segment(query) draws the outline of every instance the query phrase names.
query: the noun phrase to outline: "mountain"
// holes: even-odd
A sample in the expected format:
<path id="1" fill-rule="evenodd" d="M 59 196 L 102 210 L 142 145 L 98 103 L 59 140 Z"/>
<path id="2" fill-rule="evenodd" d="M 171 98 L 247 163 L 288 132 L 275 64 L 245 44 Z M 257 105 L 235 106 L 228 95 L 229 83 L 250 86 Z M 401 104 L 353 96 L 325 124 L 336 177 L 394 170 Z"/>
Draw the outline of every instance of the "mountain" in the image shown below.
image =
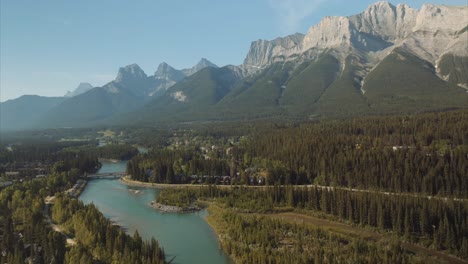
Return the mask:
<path id="1" fill-rule="evenodd" d="M 178 120 L 192 121 L 201 120 L 251 119 L 275 117 L 288 118 L 340 117 L 375 114 L 408 113 L 468 107 L 468 41 L 468 6 L 456 7 L 426 4 L 419 10 L 401 4 L 396 6 L 382 1 L 371 5 L 362 13 L 347 17 L 326 17 L 316 25 L 312 26 L 305 35 L 298 33 L 269 41 L 259 40 L 252 42 L 243 64 L 238 66 L 229 66 L 230 71 L 237 73 L 237 78 L 228 78 L 229 83 L 221 82 L 216 74 L 200 71 L 184 81 L 184 87 L 176 85 L 133 115 L 141 117 L 145 116 L 147 122 L 156 122 L 162 118 L 174 117 Z M 184 91 L 188 89 L 202 94 L 208 91 L 222 90 L 224 95 L 213 101 L 198 102 Z"/>
<path id="2" fill-rule="evenodd" d="M 34 95 L 24 95 L 18 98 L 0 103 L 0 130 L 5 131 L 10 130 L 29 129 L 35 126 L 38 120 L 48 111 L 62 102 L 67 99 L 60 97 L 45 97 Z"/>
<path id="3" fill-rule="evenodd" d="M 182 73 L 186 76 L 190 76 L 195 73 L 205 68 L 211 67 L 212 68 L 218 68 L 218 66 L 214 64 L 205 58 L 202 58 L 196 65 L 190 68 L 181 70 Z"/>
<path id="4" fill-rule="evenodd" d="M 190 76 L 195 73 L 207 67 L 218 68 L 218 66 L 212 63 L 208 59 L 202 58 L 196 65 L 190 68 L 179 70 L 175 69 L 166 63 L 161 63 L 158 68 L 154 75 L 154 82 L 155 82 L 154 86 L 153 91 L 150 95 L 156 97 L 163 94 L 167 89 L 186 77 Z"/>
<path id="5" fill-rule="evenodd" d="M 94 87 L 91 84 L 87 83 L 80 83 L 78 87 L 74 90 L 73 91 L 69 91 L 63 96 L 68 97 L 72 97 L 86 92 L 92 89 Z"/>
<path id="6" fill-rule="evenodd" d="M 382 61 L 378 65 L 366 78 L 362 88 L 371 103 L 371 107 L 378 113 L 392 113 L 411 112 L 433 110 L 438 110 L 467 107 L 468 101 L 468 96 L 466 91 L 455 84 L 439 78 L 435 73 L 435 66 L 406 50 L 399 48 L 394 50 Z"/>
<path id="7" fill-rule="evenodd" d="M 73 97 L 63 102 L 51 109 L 41 118 L 40 127 L 70 127 L 91 126 L 103 121 L 113 116 L 135 110 L 143 105 L 152 87 L 152 79 L 148 77 L 144 71 L 136 64 L 132 64 L 120 68 L 115 79 L 104 86 L 94 88 L 82 94 Z"/>
<path id="8" fill-rule="evenodd" d="M 123 118 L 120 117 L 114 120 L 122 124 L 144 122 L 157 119 L 163 121 L 180 121 L 196 119 L 205 119 L 209 114 L 206 110 L 215 105 L 230 92 L 231 87 L 242 77 L 233 67 L 226 66 L 221 68 L 210 67 L 206 67 L 194 74 L 182 80 L 171 87 L 162 95 L 153 99 L 146 105 L 134 113 L 131 113 Z"/>
<path id="9" fill-rule="evenodd" d="M 304 39 L 304 34 L 297 33 L 292 35 L 281 38 L 277 38 L 271 41 L 263 40 L 259 40 L 252 42 L 248 53 L 244 61 L 243 66 L 247 69 L 251 71 L 255 71 L 266 65 L 272 64 L 277 61 L 284 61 L 285 57 L 287 57 L 300 51 L 299 48 Z"/>
<path id="10" fill-rule="evenodd" d="M 269 118 L 291 118 L 295 119 L 338 118 L 362 115 L 410 113 L 425 111 L 439 111 L 449 109 L 468 108 L 468 6 L 453 6 L 424 4 L 419 11 L 403 4 L 395 6 L 387 2 L 381 1 L 371 5 L 360 14 L 344 17 L 326 17 L 311 27 L 306 34 L 299 33 L 270 40 L 257 40 L 252 43 L 242 65 L 229 65 L 220 68 L 203 58 L 192 68 L 178 70 L 165 63 L 159 65 L 153 76 L 147 76 L 141 68 L 134 64 L 120 68 L 115 80 L 101 87 L 97 87 L 53 106 L 43 116 L 38 123 L 44 127 L 77 126 L 90 126 L 98 124 L 155 124 L 159 122 L 250 120 Z"/>
<path id="11" fill-rule="evenodd" d="M 116 116 L 120 116 L 124 114 L 141 108 L 149 101 L 160 96 L 170 87 L 187 77 L 198 71 L 208 67 L 215 69 L 217 66 L 205 59 L 201 59 L 199 63 L 190 68 L 181 70 L 176 70 L 166 63 L 161 63 L 154 75 L 149 76 L 136 64 L 128 65 L 119 69 L 115 79 L 102 87 L 96 87 L 62 102 L 51 109 L 40 118 L 39 127 L 71 127 L 92 126 L 103 122 Z"/>
<path id="12" fill-rule="evenodd" d="M 261 68 L 274 62 L 281 61 L 294 60 L 298 57 L 307 57 L 311 49 L 317 50 L 334 49 L 347 55 L 351 52 L 361 52 L 366 53 L 378 62 L 390 51 L 398 47 L 402 47 L 413 52 L 420 57 L 434 64 L 441 56 L 447 53 L 467 56 L 466 42 L 468 17 L 466 6 L 458 7 L 424 4 L 420 11 L 403 4 L 395 6 L 383 1 L 373 4 L 361 14 L 347 17 L 326 17 L 316 25 L 312 26 L 306 35 L 296 34 L 270 41 L 262 40 L 253 42 L 244 63 L 245 66 Z M 312 55 L 317 53 L 312 51 Z"/>

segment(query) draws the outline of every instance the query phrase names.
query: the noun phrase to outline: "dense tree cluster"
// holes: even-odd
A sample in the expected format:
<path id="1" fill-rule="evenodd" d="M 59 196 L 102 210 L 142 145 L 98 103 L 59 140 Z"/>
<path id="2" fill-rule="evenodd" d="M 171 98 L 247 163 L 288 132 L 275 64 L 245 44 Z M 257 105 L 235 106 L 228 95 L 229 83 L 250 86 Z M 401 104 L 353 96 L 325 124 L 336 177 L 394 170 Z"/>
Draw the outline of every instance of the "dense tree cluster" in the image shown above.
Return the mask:
<path id="1" fill-rule="evenodd" d="M 218 175 L 221 176 L 230 175 L 230 167 L 228 162 L 224 159 L 206 159 L 194 150 L 159 150 L 154 151 L 147 155 L 136 157 L 129 161 L 127 167 L 127 172 L 131 175 L 134 180 L 145 182 L 160 183 L 190 183 L 194 180 L 189 177 L 193 175 L 203 176 L 207 175 L 212 176 Z M 208 183 L 211 179 L 214 182 L 213 178 L 205 178 Z"/>
<path id="2" fill-rule="evenodd" d="M 17 182 L 13 185 L 0 191 L 0 263 L 24 263 L 28 261 L 36 263 L 164 263 L 164 251 L 160 249 L 157 240 L 145 241 L 137 233 L 132 237 L 106 219 L 93 205 L 85 206 L 80 202 L 61 193 L 70 188 L 84 173 L 96 171 L 98 164 L 97 158 L 82 153 L 70 155 L 68 151 L 64 154 L 64 144 L 59 147 L 53 144 L 50 146 L 44 145 L 37 148 L 51 150 L 42 154 L 38 152 L 29 153 L 26 151 L 36 149 L 35 145 L 19 147 L 25 151 L 8 150 L 6 156 L 13 159 L 17 158 L 23 162 L 30 162 L 38 159 L 53 162 L 49 175 L 44 178 L 37 178 L 29 181 Z M 44 201 L 46 196 L 57 194 L 56 204 L 52 206 L 52 216 L 55 221 L 69 228 L 66 232 L 73 235 L 77 241 L 77 245 L 67 247 L 64 235 L 53 230 L 47 220 L 48 208 Z"/>
<path id="3" fill-rule="evenodd" d="M 354 120 L 325 122 L 294 128 L 281 129 L 255 135 L 245 146 L 245 157 L 240 161 L 245 167 L 267 164 L 269 182 L 284 184 L 293 184 L 316 183 L 323 185 L 343 186 L 386 190 L 398 192 L 419 192 L 435 195 L 448 195 L 468 197 L 468 112 L 434 113 L 409 117 L 388 117 L 362 118 Z"/>
<path id="4" fill-rule="evenodd" d="M 127 171 L 135 180 L 159 183 L 190 183 L 192 175 L 208 176 L 227 175 L 233 177 L 232 183 L 255 184 L 290 184 L 297 185 L 313 183 L 328 186 L 336 186 L 445 196 L 468 197 L 468 111 L 442 113 L 431 113 L 415 116 L 379 117 L 370 117 L 339 121 L 326 121 L 296 126 L 266 126 L 262 124 L 256 129 L 248 127 L 249 134 L 248 139 L 233 147 L 228 155 L 223 152 L 212 152 L 208 156 L 195 147 L 178 150 L 167 149 L 154 152 L 150 155 L 136 157 L 129 162 Z"/>
<path id="5" fill-rule="evenodd" d="M 159 193 L 156 198 L 156 202 L 166 205 L 175 206 L 183 208 L 186 208 L 192 205 L 197 199 L 196 193 L 198 193 L 194 190 L 188 189 L 162 189 Z"/>
<path id="6" fill-rule="evenodd" d="M 388 194 L 381 192 L 364 192 L 333 188 L 311 187 L 276 186 L 260 188 L 237 187 L 233 188 L 222 188 L 211 185 L 200 187 L 195 190 L 186 189 L 170 190 L 165 190 L 173 195 L 164 194 L 168 197 L 181 196 L 214 200 L 225 208 L 232 208 L 237 214 L 262 213 L 274 213 L 285 209 L 306 212 L 319 212 L 336 217 L 342 221 L 363 226 L 371 226 L 380 230 L 391 231 L 415 243 L 420 243 L 437 250 L 447 250 L 460 257 L 468 260 L 468 201 L 439 199 L 406 195 Z M 250 234 L 250 231 L 245 231 L 244 235 Z"/>
<path id="7" fill-rule="evenodd" d="M 117 226 L 113 225 L 111 221 L 104 217 L 93 204 L 84 206 L 82 202 L 62 195 L 56 196 L 55 205 L 52 208 L 52 219 L 56 222 L 65 226 L 78 242 L 81 247 L 73 248 L 67 253 L 65 257 L 67 263 L 85 263 L 80 260 L 87 259 L 105 263 L 165 263 L 165 255 L 163 250 L 159 248 L 159 244 L 154 238 L 150 241 L 144 241 L 136 230 L 133 237 L 128 235 L 121 229 Z"/>
<path id="8" fill-rule="evenodd" d="M 45 170 L 50 170 L 58 172 L 67 172 L 73 169 L 77 169 L 79 172 L 84 173 L 94 172 L 99 166 L 97 156 L 82 152 L 78 152 L 68 151 L 71 149 L 78 148 L 82 148 L 83 142 L 65 142 L 52 143 L 38 142 L 34 144 L 28 144 L 12 145 L 10 149 L 4 148 L 0 148 L 0 173 L 9 170 L 14 171 L 19 170 L 30 176 L 35 176 L 38 172 L 33 170 L 36 166 Z M 53 165 L 53 168 L 49 168 Z"/>
<path id="9" fill-rule="evenodd" d="M 61 151 L 67 148 L 73 148 L 83 146 L 84 142 L 58 142 L 40 141 L 35 142 L 22 144 L 15 144 L 10 146 L 10 150 L 4 147 L 0 148 L 0 164 L 14 163 L 43 162 L 52 162 L 76 155 L 75 153 L 70 153 Z"/>
<path id="10" fill-rule="evenodd" d="M 137 155 L 139 150 L 135 147 L 130 145 L 124 144 L 113 144 L 111 145 L 107 145 L 96 148 L 95 148 L 88 150 L 89 154 L 92 155 L 92 154 L 96 155 L 100 158 L 112 159 L 123 160 L 128 160 Z"/>
<path id="11" fill-rule="evenodd" d="M 0 247 L 0 263 L 24 263 L 27 258 L 34 260 L 34 263 L 63 263 L 66 251 L 65 244 L 65 238 L 60 234 L 52 230 L 46 222 L 44 216 L 44 198 L 48 193 L 47 186 L 53 182 L 57 183 L 61 182 L 62 175 L 50 176 L 49 179 L 38 179 L 20 184 L 16 184 L 1 191 L 0 196 L 0 236 L 2 237 Z"/>
<path id="12" fill-rule="evenodd" d="M 222 247 L 225 252 L 233 257 L 237 263 L 411 263 L 420 262 L 401 248 L 401 242 L 394 240 L 384 243 L 374 243 L 361 238 L 356 238 L 337 234 L 317 228 L 311 228 L 304 225 L 291 224 L 275 219 L 252 215 L 242 215 L 228 209 L 219 209 L 210 216 L 219 225 L 226 226 L 221 230 Z"/>

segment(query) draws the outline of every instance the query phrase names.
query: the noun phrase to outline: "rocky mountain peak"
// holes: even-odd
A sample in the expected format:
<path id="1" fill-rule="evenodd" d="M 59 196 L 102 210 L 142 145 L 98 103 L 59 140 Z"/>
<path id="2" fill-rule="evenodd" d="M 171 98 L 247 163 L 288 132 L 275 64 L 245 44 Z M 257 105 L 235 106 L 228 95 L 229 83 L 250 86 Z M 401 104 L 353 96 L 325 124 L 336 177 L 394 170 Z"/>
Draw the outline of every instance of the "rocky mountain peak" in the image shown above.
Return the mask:
<path id="1" fill-rule="evenodd" d="M 337 47 L 345 44 L 349 45 L 351 42 L 351 38 L 352 30 L 350 20 L 348 17 L 326 17 L 316 25 L 310 28 L 308 32 L 304 38 L 303 45 L 303 50 L 309 49 L 313 47 L 318 48 Z"/>
<path id="2" fill-rule="evenodd" d="M 354 49 L 366 53 L 371 52 L 375 54 L 387 54 L 387 49 L 394 47 L 404 47 L 427 60 L 433 62 L 450 47 L 452 52 L 459 53 L 461 43 L 467 39 L 462 39 L 463 29 L 468 26 L 468 6 L 452 6 L 425 4 L 420 10 L 414 9 L 405 4 L 393 5 L 386 1 L 379 1 L 371 5 L 360 14 L 344 17 L 325 17 L 317 24 L 311 27 L 305 36 L 301 34 L 296 34 L 272 40 L 258 40 L 253 42 L 242 66 L 249 73 L 253 72 L 277 61 L 285 61 L 304 56 L 313 56 L 314 52 L 327 49 L 332 49 L 345 55 Z"/>
<path id="3" fill-rule="evenodd" d="M 65 97 L 71 97 L 76 96 L 80 94 L 84 93 L 92 89 L 94 87 L 90 84 L 85 82 L 81 82 L 76 89 L 72 91 L 68 91 L 65 95 Z"/>
<path id="4" fill-rule="evenodd" d="M 372 4 L 368 7 L 368 11 L 370 9 L 395 9 L 395 6 L 394 6 L 390 3 L 387 1 L 378 1 Z"/>
<path id="5" fill-rule="evenodd" d="M 217 68 L 218 66 L 213 63 L 212 62 L 205 58 L 201 58 L 199 62 L 193 67 L 191 68 L 202 69 L 208 67 L 213 67 Z"/>
<path id="6" fill-rule="evenodd" d="M 424 4 L 421 9 L 416 19 L 416 23 L 414 31 L 420 30 L 425 31 L 429 31 L 434 33 L 438 30 L 441 30 L 453 32 L 458 31 L 464 28 L 468 25 L 468 7 L 466 6 L 461 7 L 455 6 L 438 5 L 428 4 Z"/>
<path id="7" fill-rule="evenodd" d="M 165 62 L 164 62 L 160 64 L 159 65 L 156 72 L 155 71 L 154 77 L 158 79 L 163 79 L 167 78 L 168 75 L 174 74 L 177 70 L 175 69 Z"/>
<path id="8" fill-rule="evenodd" d="M 187 76 L 189 76 L 207 67 L 211 67 L 218 68 L 218 66 L 211 62 L 207 59 L 205 58 L 201 58 L 199 62 L 195 65 L 192 67 L 187 69 L 183 69 L 182 72 Z"/>
<path id="9" fill-rule="evenodd" d="M 260 39 L 252 42 L 248 53 L 244 61 L 244 65 L 249 69 L 256 70 L 254 69 L 260 68 L 264 65 L 274 62 L 277 55 L 283 53 L 292 54 L 298 51 L 297 48 L 302 42 L 304 38 L 304 35 L 300 33 L 295 34 L 284 37 L 277 38 L 271 41 L 263 40 Z"/>
<path id="10" fill-rule="evenodd" d="M 118 74 L 115 80 L 117 82 L 132 82 L 136 80 L 146 79 L 147 77 L 146 73 L 136 64 L 132 64 L 127 66 L 119 68 Z"/>

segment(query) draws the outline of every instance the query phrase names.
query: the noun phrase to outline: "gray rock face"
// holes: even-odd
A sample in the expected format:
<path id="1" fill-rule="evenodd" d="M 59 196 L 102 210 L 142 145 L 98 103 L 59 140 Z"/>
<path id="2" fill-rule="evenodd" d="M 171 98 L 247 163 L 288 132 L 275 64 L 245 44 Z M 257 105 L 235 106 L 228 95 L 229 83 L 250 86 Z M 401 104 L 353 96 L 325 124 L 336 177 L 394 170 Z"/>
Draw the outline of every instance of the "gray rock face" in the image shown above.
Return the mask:
<path id="1" fill-rule="evenodd" d="M 283 60 L 284 58 L 300 52 L 301 50 L 300 46 L 304 39 L 304 35 L 299 33 L 295 33 L 297 34 L 290 35 L 283 38 L 278 38 L 271 41 L 263 40 L 259 40 L 252 42 L 251 46 L 243 65 L 248 69 L 253 69 L 260 68 L 264 66 L 272 63 L 278 60 Z"/>
<path id="2" fill-rule="evenodd" d="M 357 15 L 346 17 L 326 17 L 320 22 L 310 28 L 306 35 L 297 34 L 269 41 L 265 40 L 254 41 L 242 66 L 250 73 L 262 68 L 276 61 L 283 61 L 294 60 L 302 56 L 309 56 L 311 50 L 318 50 L 333 49 L 344 57 L 352 53 L 368 54 L 372 59 L 374 65 L 376 64 L 397 47 L 403 47 L 435 65 L 442 55 L 449 53 L 458 56 L 467 56 L 468 50 L 467 46 L 468 6 L 455 7 L 451 6 L 424 4 L 420 11 L 403 4 L 395 6 L 383 0 L 369 6 L 367 10 Z"/>
<path id="3" fill-rule="evenodd" d="M 146 79 L 147 77 L 146 73 L 136 64 L 131 64 L 120 68 L 117 76 L 115 80 L 117 82 L 126 83 L 137 82 L 143 79 Z"/>
<path id="4" fill-rule="evenodd" d="M 76 89 L 72 91 L 68 91 L 65 95 L 65 97 L 73 97 L 86 92 L 92 89 L 94 87 L 91 84 L 87 83 L 80 83 Z"/>
<path id="5" fill-rule="evenodd" d="M 164 62 L 159 65 L 157 70 L 154 75 L 155 80 L 156 79 L 165 80 L 176 81 L 176 82 L 182 79 L 187 75 L 183 74 L 180 70 L 175 69 L 168 64 Z"/>
<path id="6" fill-rule="evenodd" d="M 304 59 L 312 59 L 325 50 L 332 50 L 337 58 L 339 58 L 343 65 L 346 57 L 352 54 L 365 58 L 364 70 L 359 73 L 359 79 L 365 79 L 366 75 L 395 48 L 402 48 L 433 64 L 440 78 L 447 80 L 454 79 L 440 71 L 439 63 L 444 56 L 449 55 L 459 59 L 468 57 L 468 6 L 455 7 L 451 6 L 425 4 L 419 11 L 403 4 L 395 6 L 385 1 L 381 1 L 371 5 L 363 12 L 357 15 L 346 17 L 326 17 L 316 25 L 312 26 L 306 35 L 297 34 L 269 41 L 263 40 L 254 41 L 244 62 L 239 68 L 248 75 L 279 61 L 294 61 Z M 456 84 L 462 87 L 468 87 L 468 83 L 462 82 Z M 467 61 L 462 59 L 456 61 Z"/>
<path id="7" fill-rule="evenodd" d="M 114 94 L 125 92 L 129 92 L 136 96 L 145 97 L 148 93 L 150 88 L 150 84 L 149 79 L 145 72 L 136 64 L 132 64 L 120 68 L 118 72 L 117 76 L 115 80 L 107 84 L 102 87 L 108 92 Z"/>

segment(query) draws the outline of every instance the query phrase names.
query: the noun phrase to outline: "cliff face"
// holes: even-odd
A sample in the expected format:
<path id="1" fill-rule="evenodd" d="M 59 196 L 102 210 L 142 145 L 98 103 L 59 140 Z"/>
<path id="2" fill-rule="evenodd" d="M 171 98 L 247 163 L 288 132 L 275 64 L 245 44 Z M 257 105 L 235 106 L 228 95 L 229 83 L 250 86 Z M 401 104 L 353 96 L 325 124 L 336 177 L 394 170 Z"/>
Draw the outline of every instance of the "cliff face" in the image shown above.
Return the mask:
<path id="1" fill-rule="evenodd" d="M 270 41 L 260 40 L 253 42 L 243 65 L 252 71 L 256 68 L 262 68 L 276 61 L 285 61 L 293 59 L 304 54 L 311 49 L 323 50 L 328 49 L 333 49 L 347 54 L 351 51 L 370 53 L 378 58 L 377 63 L 394 48 L 401 47 L 410 51 L 434 64 L 443 54 L 449 52 L 458 56 L 466 56 L 467 51 L 466 44 L 466 33 L 461 33 L 468 25 L 468 6 L 452 7 L 441 5 L 433 5 L 427 4 L 422 6 L 421 10 L 417 10 L 405 5 L 394 6 L 390 3 L 381 1 L 374 4 L 360 14 L 347 17 L 326 17 L 318 24 L 310 28 L 306 35 L 296 34 Z"/>
<path id="2" fill-rule="evenodd" d="M 255 69 L 272 63 L 278 60 L 284 59 L 290 56 L 301 52 L 301 45 L 304 39 L 304 35 L 299 33 L 295 33 L 297 34 L 287 36 L 282 38 L 278 38 L 271 41 L 263 40 L 258 40 L 251 43 L 250 49 L 244 61 L 244 66 L 249 69 Z"/>

